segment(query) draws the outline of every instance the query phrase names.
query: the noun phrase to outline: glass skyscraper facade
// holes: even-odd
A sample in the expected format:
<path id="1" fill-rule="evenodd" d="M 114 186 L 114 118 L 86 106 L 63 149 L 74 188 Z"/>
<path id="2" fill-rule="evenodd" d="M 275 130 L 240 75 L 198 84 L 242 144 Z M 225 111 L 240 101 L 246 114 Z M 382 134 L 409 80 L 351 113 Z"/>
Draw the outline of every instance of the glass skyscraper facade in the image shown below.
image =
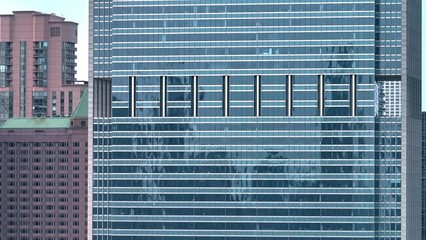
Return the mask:
<path id="1" fill-rule="evenodd" d="M 96 240 L 132 240 L 136 239 L 169 240 L 255 240 L 278 239 L 292 240 L 383 239 L 420 239 L 421 138 L 420 89 L 420 0 L 414 0 L 294 0 L 290 1 L 274 0 L 165 0 L 149 1 L 127 0 L 91 0 L 91 63 L 93 79 L 110 79 L 112 83 L 112 117 L 94 117 L 92 122 L 93 176 L 92 237 Z"/>

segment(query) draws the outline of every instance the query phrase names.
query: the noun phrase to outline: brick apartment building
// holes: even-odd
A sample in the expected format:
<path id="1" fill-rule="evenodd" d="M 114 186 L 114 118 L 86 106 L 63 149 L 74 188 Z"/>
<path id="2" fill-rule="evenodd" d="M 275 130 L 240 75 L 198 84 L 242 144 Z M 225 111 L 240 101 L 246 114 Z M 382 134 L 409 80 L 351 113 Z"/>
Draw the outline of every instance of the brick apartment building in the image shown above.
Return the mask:
<path id="1" fill-rule="evenodd" d="M 12 117 L 53 116 L 70 116 L 77 103 L 87 86 L 83 84 L 76 84 L 76 63 L 77 23 L 68 21 L 61 17 L 51 14 L 45 14 L 34 11 L 16 11 L 8 15 L 0 15 L 0 123 Z"/>
<path id="2" fill-rule="evenodd" d="M 42 118 L 11 118 L 0 127 L 0 235 L 2 240 L 81 240 L 87 238 L 87 175 L 88 147 L 87 131 L 88 95 L 86 91 L 75 110 L 70 117 Z"/>

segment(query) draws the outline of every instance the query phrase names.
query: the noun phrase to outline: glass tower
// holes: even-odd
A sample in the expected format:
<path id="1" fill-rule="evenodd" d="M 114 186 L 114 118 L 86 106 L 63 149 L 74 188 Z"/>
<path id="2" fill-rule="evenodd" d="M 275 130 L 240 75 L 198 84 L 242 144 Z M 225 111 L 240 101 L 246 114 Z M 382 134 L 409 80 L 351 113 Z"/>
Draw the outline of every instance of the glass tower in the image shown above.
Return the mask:
<path id="1" fill-rule="evenodd" d="M 91 64 L 93 79 L 112 79 L 112 118 L 92 115 L 93 185 L 89 198 L 93 198 L 91 236 L 95 240 L 131 240 L 135 239 L 166 240 L 255 240 L 278 239 L 292 240 L 383 239 L 420 239 L 421 180 L 420 41 L 420 0 L 342 0 L 336 1 L 314 0 L 218 0 L 214 1 L 198 0 L 91 0 Z"/>
<path id="2" fill-rule="evenodd" d="M 422 112 L 422 234 L 423 240 L 426 236 L 426 112 Z"/>

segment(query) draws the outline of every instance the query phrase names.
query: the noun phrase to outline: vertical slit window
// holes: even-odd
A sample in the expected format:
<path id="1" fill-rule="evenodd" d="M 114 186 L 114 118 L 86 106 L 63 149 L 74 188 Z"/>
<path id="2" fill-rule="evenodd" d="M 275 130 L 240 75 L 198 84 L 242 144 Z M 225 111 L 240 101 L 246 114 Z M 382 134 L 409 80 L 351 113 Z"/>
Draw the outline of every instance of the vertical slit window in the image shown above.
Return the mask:
<path id="1" fill-rule="evenodd" d="M 69 97 L 68 108 L 68 115 L 71 115 L 73 111 L 73 93 L 74 92 L 70 91 L 68 97 Z"/>
<path id="2" fill-rule="evenodd" d="M 325 76 L 321 75 L 319 77 L 319 84 L 318 88 L 319 94 L 319 104 L 318 102 L 319 114 L 320 116 L 324 116 L 324 77 Z"/>
<path id="3" fill-rule="evenodd" d="M 134 79 L 137 77 L 132 76 L 130 77 L 129 78 L 129 106 L 128 104 L 129 110 L 129 116 L 131 117 L 135 117 L 135 93 L 136 89 L 135 88 L 135 84 L 136 80 Z"/>
<path id="4" fill-rule="evenodd" d="M 56 116 L 57 114 L 57 102 L 56 95 L 56 91 L 53 91 L 52 94 L 52 116 Z"/>
<path id="5" fill-rule="evenodd" d="M 160 95 L 161 99 L 160 102 L 160 113 L 161 117 L 165 117 L 166 116 L 167 102 L 167 83 L 166 78 L 164 75 L 162 78 L 161 76 L 160 89 Z"/>
<path id="6" fill-rule="evenodd" d="M 19 73 L 20 83 L 19 81 L 20 87 L 20 113 L 20 117 L 25 117 L 26 115 L 26 42 L 21 40 L 20 45 L 20 55 L 19 59 L 20 63 L 19 69 Z"/>
<path id="7" fill-rule="evenodd" d="M 60 93 L 60 116 L 64 116 L 65 114 L 65 108 L 64 104 L 65 100 L 65 94 L 62 90 Z"/>

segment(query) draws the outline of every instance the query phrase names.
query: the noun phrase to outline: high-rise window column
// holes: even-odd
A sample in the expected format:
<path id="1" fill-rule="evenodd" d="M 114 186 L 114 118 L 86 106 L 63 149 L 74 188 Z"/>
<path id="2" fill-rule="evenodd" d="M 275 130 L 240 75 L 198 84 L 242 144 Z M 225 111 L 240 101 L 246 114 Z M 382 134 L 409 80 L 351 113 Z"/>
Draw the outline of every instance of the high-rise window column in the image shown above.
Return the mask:
<path id="1" fill-rule="evenodd" d="M 320 75 L 319 78 L 319 99 L 318 103 L 319 107 L 319 114 L 320 116 L 324 116 L 324 75 Z"/>
<path id="2" fill-rule="evenodd" d="M 225 117 L 229 116 L 229 76 L 224 76 L 223 91 L 224 95 L 223 102 L 224 108 L 223 106 L 224 111 L 224 115 Z"/>
<path id="3" fill-rule="evenodd" d="M 129 98 L 130 96 L 129 105 L 129 116 L 131 117 L 135 117 L 135 103 L 136 105 L 135 93 L 136 89 L 135 88 L 136 77 L 132 76 L 130 77 L 129 78 Z"/>
<path id="4" fill-rule="evenodd" d="M 293 100 L 292 101 L 293 97 L 292 95 L 293 91 L 292 82 L 292 77 L 293 76 L 289 75 L 287 77 L 287 85 L 286 83 L 287 89 L 287 116 L 292 116 Z"/>
<path id="5" fill-rule="evenodd" d="M 21 117 L 25 117 L 26 107 L 26 57 L 26 42 L 24 41 L 20 41 L 20 48 L 19 63 L 20 61 L 19 68 L 19 73 L 20 83 L 19 81 L 20 87 L 20 100 L 19 104 L 20 108 L 20 112 L 19 116 Z"/>
<path id="6" fill-rule="evenodd" d="M 192 87 L 191 86 L 192 92 L 192 111 L 193 117 L 196 117 L 198 114 L 198 85 L 197 76 L 193 76 Z"/>
<path id="7" fill-rule="evenodd" d="M 65 94 L 62 90 L 60 93 L 60 116 L 64 116 L 65 114 L 65 108 L 64 104 L 65 100 Z"/>
<path id="8" fill-rule="evenodd" d="M 352 116 L 356 116 L 356 84 L 356 77 L 357 76 L 353 75 L 351 77 L 351 114 Z"/>
<path id="9" fill-rule="evenodd" d="M 53 91 L 52 94 L 52 116 L 56 116 L 57 114 L 57 102 L 56 95 L 56 91 Z"/>
<path id="10" fill-rule="evenodd" d="M 73 110 L 73 92 L 71 91 L 69 91 L 68 100 L 69 98 L 68 105 L 68 115 L 71 115 Z"/>
<path id="11" fill-rule="evenodd" d="M 10 85 L 10 81 L 12 80 L 11 76 L 12 70 L 12 49 L 11 47 L 12 43 L 8 42 L 0 42 L 0 87 L 9 87 Z"/>
<path id="12" fill-rule="evenodd" d="M 259 117 L 261 114 L 260 108 L 261 104 L 261 96 L 260 98 L 261 92 L 261 78 L 258 74 L 256 77 L 255 75 L 255 116 Z"/>
<path id="13" fill-rule="evenodd" d="M 164 76 L 162 76 L 161 79 L 160 87 L 161 95 L 160 107 L 161 117 L 165 117 L 166 115 L 167 101 L 166 103 L 167 89 L 166 77 Z"/>
<path id="14" fill-rule="evenodd" d="M 34 42 L 34 74 L 35 86 L 40 87 L 47 87 L 48 83 L 47 84 L 48 78 L 48 42 L 44 41 L 40 42 Z"/>

